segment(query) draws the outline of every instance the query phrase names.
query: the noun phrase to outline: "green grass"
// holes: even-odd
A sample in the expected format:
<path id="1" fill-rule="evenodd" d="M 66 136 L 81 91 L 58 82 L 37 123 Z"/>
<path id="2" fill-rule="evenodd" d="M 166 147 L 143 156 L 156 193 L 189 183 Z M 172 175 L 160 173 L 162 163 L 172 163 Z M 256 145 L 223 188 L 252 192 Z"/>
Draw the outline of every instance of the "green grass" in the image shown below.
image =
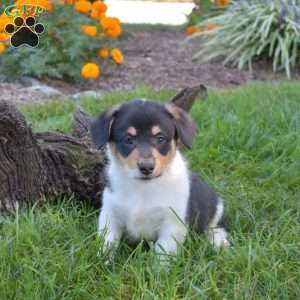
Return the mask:
<path id="1" fill-rule="evenodd" d="M 282 83 L 257 84 L 225 91 L 212 91 L 207 101 L 197 103 L 193 108 L 192 114 L 198 126 L 198 135 L 192 150 L 186 153 L 192 168 L 213 184 L 226 203 L 226 213 L 231 232 L 232 248 L 218 252 L 213 250 L 205 238 L 190 234 L 179 257 L 166 269 L 160 267 L 154 253 L 139 247 L 132 249 L 123 243 L 114 262 L 108 265 L 104 264 L 105 257 L 96 258 L 99 243 L 96 239 L 97 212 L 91 208 L 74 204 L 67 199 L 54 206 L 47 205 L 0 219 L 0 299 L 39 299 L 163 299 L 300 299 L 300 108 L 300 83 Z M 36 130 L 59 128 L 66 131 L 70 129 L 71 115 L 77 103 L 73 102 L 62 102 L 21 108 Z M 172 96 L 172 91 L 155 92 L 147 87 L 132 92 L 110 94 L 98 100 L 86 99 L 79 104 L 90 112 L 95 113 L 112 104 L 136 97 L 147 97 L 165 100 Z"/>

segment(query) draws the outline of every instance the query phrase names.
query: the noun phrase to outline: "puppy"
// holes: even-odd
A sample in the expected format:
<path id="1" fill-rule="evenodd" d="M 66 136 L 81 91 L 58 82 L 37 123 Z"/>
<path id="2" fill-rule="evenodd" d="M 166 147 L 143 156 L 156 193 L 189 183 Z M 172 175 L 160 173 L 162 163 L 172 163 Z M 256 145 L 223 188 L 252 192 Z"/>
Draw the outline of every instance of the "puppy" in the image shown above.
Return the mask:
<path id="1" fill-rule="evenodd" d="M 97 148 L 106 146 L 109 163 L 107 169 L 107 175 L 108 183 L 103 193 L 103 204 L 99 219 L 99 234 L 105 234 L 104 249 L 117 245 L 124 233 L 133 241 L 139 241 L 143 239 L 155 242 L 155 249 L 158 255 L 162 258 L 164 254 L 171 255 L 177 254 L 179 246 L 184 242 L 189 227 L 193 228 L 200 233 L 207 231 L 211 243 L 217 247 L 228 245 L 227 234 L 223 222 L 223 202 L 210 187 L 203 182 L 193 173 L 188 170 L 187 164 L 179 150 L 180 146 L 191 147 L 195 132 L 195 127 L 192 121 L 185 111 L 173 104 L 160 104 L 155 102 L 139 100 L 135 100 L 124 104 L 114 106 L 101 114 L 92 124 L 91 129 L 92 138 Z"/>

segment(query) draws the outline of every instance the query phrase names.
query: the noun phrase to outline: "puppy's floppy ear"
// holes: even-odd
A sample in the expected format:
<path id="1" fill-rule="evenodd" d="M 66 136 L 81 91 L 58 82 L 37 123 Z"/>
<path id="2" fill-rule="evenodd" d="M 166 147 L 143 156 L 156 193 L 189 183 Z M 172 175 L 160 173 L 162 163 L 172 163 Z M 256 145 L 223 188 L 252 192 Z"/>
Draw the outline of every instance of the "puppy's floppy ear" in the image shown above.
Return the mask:
<path id="1" fill-rule="evenodd" d="M 115 115 L 119 110 L 121 106 L 122 105 L 115 105 L 110 108 L 102 113 L 91 123 L 90 130 L 92 140 L 97 148 L 98 149 L 102 148 L 105 144 L 109 141 L 111 133 L 111 129 L 114 119 Z"/>
<path id="2" fill-rule="evenodd" d="M 173 118 L 178 138 L 182 143 L 182 144 L 188 148 L 191 148 L 196 132 L 196 129 L 194 124 L 192 120 L 188 114 L 182 109 L 176 105 L 172 103 L 168 103 L 164 105 L 167 111 L 171 116 Z"/>

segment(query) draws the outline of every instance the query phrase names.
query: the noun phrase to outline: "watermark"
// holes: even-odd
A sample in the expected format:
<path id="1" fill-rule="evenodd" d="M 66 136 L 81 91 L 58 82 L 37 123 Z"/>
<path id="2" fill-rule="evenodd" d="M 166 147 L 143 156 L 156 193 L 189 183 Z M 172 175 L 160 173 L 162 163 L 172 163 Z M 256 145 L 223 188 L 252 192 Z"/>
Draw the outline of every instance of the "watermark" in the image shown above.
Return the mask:
<path id="1" fill-rule="evenodd" d="M 44 24 L 37 22 L 37 18 L 42 16 L 47 15 L 47 10 L 43 7 L 38 5 L 30 4 L 24 4 L 22 5 L 11 5 L 5 8 L 4 15 L 12 19 L 12 22 L 5 25 L 4 30 L 10 37 L 10 42 L 11 46 L 16 48 L 21 46 L 36 47 L 39 45 L 39 35 L 43 33 L 45 29 Z"/>
<path id="2" fill-rule="evenodd" d="M 39 17 L 47 14 L 47 10 L 43 7 L 38 5 L 28 4 L 24 4 L 22 5 L 11 5 L 5 8 L 4 13 L 7 17 L 24 17 L 28 16 Z"/>

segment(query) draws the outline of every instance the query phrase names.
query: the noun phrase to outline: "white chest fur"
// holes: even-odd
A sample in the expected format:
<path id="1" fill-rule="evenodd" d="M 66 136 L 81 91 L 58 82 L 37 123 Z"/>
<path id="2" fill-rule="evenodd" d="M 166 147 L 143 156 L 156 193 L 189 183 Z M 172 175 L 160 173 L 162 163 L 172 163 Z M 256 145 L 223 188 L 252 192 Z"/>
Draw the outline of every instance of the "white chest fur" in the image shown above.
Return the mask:
<path id="1" fill-rule="evenodd" d="M 106 188 L 103 194 L 103 206 L 100 218 L 99 228 L 103 227 L 105 222 L 113 224 L 112 229 L 124 232 L 131 238 L 135 240 L 145 239 L 148 240 L 157 240 L 166 228 L 171 227 L 175 224 L 177 225 L 185 221 L 189 196 L 189 178 L 186 164 L 181 154 L 177 152 L 169 167 L 161 177 L 147 181 L 143 181 L 136 179 L 130 177 L 114 158 L 110 156 L 110 164 L 108 168 L 108 176 L 110 184 L 110 188 Z"/>

